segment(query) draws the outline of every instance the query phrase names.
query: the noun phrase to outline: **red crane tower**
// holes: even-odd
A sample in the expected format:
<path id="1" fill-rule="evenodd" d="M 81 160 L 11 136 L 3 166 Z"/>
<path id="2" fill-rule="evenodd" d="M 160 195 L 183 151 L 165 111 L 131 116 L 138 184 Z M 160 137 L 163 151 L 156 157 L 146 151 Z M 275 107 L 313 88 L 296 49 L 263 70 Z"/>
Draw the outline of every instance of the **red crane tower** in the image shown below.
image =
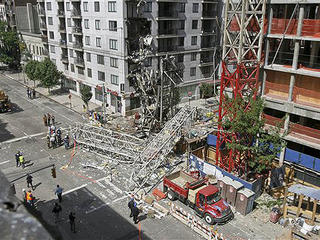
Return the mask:
<path id="1" fill-rule="evenodd" d="M 255 98 L 258 92 L 258 82 L 262 51 L 264 18 L 266 6 L 266 0 L 226 0 L 224 12 L 224 31 L 222 61 L 222 69 L 220 91 L 219 116 L 216 156 L 216 165 L 229 172 L 236 171 L 240 169 L 244 170 L 244 163 L 241 159 L 239 152 L 234 151 L 225 147 L 227 142 L 237 141 L 238 137 L 236 133 L 228 132 L 228 129 L 224 129 L 222 122 L 227 117 L 232 121 L 235 117 L 233 109 L 236 106 L 235 101 L 236 98 L 243 98 L 246 94 Z M 250 103 L 246 103 L 245 110 L 250 109 Z M 232 98 L 231 102 L 226 96 L 227 94 Z"/>

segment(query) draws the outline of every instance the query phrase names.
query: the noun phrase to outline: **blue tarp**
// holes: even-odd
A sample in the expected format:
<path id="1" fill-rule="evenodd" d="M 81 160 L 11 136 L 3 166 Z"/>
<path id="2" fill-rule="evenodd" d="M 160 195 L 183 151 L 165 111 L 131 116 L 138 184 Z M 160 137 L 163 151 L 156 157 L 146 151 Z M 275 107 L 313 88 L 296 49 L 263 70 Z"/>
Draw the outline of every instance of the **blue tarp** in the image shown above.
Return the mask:
<path id="1" fill-rule="evenodd" d="M 207 138 L 207 144 L 211 146 L 215 146 L 216 148 L 217 140 L 217 136 L 210 134 L 209 134 Z"/>

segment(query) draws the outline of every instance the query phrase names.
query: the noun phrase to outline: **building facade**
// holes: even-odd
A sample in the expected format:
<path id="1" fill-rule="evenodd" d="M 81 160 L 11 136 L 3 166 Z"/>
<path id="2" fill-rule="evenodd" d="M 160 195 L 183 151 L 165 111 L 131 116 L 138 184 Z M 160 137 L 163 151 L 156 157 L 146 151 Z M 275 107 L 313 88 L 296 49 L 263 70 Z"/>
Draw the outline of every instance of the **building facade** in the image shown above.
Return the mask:
<path id="1" fill-rule="evenodd" d="M 214 51 L 220 41 L 217 35 L 218 31 L 216 18 L 219 12 L 218 1 L 207 0 L 201 1 L 149 1 L 140 6 L 136 1 L 90 1 L 74 0 L 68 1 L 60 0 L 54 1 L 38 0 L 38 7 L 40 27 L 44 41 L 47 39 L 49 54 L 51 59 L 64 74 L 67 79 L 64 85 L 76 94 L 80 94 L 80 90 L 83 85 L 91 87 L 93 95 L 92 102 L 102 103 L 102 85 L 106 90 L 106 101 L 111 111 L 125 114 L 136 107 L 135 99 L 130 98 L 132 90 L 126 77 L 130 70 L 130 64 L 127 59 L 137 47 L 137 43 L 142 33 L 149 33 L 152 37 L 153 51 L 149 59 L 149 66 L 155 70 L 159 69 L 159 59 L 167 54 L 175 56 L 177 63 L 183 71 L 183 82 L 181 86 L 181 97 L 186 98 L 191 91 L 194 98 L 199 96 L 199 84 L 203 82 L 212 81 L 214 59 Z"/>
<path id="2" fill-rule="evenodd" d="M 287 150 L 291 149 L 310 156 L 309 168 L 313 169 L 318 163 L 315 159 L 320 157 L 320 59 L 319 45 L 320 37 L 320 6 L 319 1 L 309 1 L 299 4 L 294 1 L 287 1 L 273 0 L 268 4 L 266 36 L 265 43 L 265 61 L 263 69 L 263 75 L 262 94 L 266 103 L 266 107 L 264 111 L 267 124 L 274 125 L 283 118 L 285 119 L 283 129 L 290 131 L 286 137 L 288 143 Z M 284 150 L 280 157 L 281 161 L 286 160 L 288 151 Z"/>

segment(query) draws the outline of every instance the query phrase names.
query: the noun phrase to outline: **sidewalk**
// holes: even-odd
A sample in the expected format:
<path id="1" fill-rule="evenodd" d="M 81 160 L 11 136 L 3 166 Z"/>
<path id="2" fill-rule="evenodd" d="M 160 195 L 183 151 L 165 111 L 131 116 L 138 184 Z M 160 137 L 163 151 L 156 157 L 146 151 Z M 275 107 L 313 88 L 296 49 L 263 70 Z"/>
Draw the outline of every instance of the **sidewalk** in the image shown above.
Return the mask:
<path id="1" fill-rule="evenodd" d="M 69 91 L 60 89 L 60 85 L 55 87 L 51 89 L 51 94 L 49 95 L 47 88 L 40 87 L 36 87 L 36 91 L 39 94 L 54 101 L 67 107 L 70 108 Z M 34 82 L 30 80 L 29 81 L 25 75 L 24 77 L 22 72 L 20 73 L 12 73 L 5 71 L 3 75 L 18 82 L 27 87 L 33 88 L 34 84 Z M 84 104 L 82 100 L 79 96 L 72 94 L 71 101 L 71 109 L 76 112 L 80 114 L 84 113 L 83 110 L 83 106 Z M 91 102 L 89 102 L 89 110 L 100 111 L 101 111 L 101 106 Z M 36 86 L 37 86 L 38 82 L 36 82 Z"/>

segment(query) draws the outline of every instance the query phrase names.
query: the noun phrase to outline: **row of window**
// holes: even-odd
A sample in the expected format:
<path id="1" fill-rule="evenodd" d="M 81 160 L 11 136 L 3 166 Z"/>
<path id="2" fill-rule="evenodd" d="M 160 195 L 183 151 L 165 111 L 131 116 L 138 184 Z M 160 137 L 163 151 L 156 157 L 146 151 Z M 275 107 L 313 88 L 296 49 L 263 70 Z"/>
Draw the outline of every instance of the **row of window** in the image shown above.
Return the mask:
<path id="1" fill-rule="evenodd" d="M 113 39 L 109 39 L 109 49 L 116 50 L 118 49 L 117 42 L 117 40 Z M 96 40 L 95 42 L 95 46 L 100 48 L 102 47 L 101 38 L 102 37 L 96 37 L 95 40 Z M 91 40 L 90 36 L 85 36 L 85 44 L 86 46 L 90 46 L 91 44 Z"/>
<path id="2" fill-rule="evenodd" d="M 116 1 L 108 1 L 108 12 L 116 12 Z M 99 1 L 95 1 L 94 4 L 94 12 L 100 12 L 100 3 Z M 83 10 L 84 12 L 88 12 L 89 8 L 89 3 L 87 2 L 83 2 Z M 52 10 L 52 4 L 51 2 L 47 2 L 46 5 L 47 10 L 50 11 Z M 66 2 L 66 10 L 69 11 L 71 10 L 70 6 L 70 2 Z"/>

